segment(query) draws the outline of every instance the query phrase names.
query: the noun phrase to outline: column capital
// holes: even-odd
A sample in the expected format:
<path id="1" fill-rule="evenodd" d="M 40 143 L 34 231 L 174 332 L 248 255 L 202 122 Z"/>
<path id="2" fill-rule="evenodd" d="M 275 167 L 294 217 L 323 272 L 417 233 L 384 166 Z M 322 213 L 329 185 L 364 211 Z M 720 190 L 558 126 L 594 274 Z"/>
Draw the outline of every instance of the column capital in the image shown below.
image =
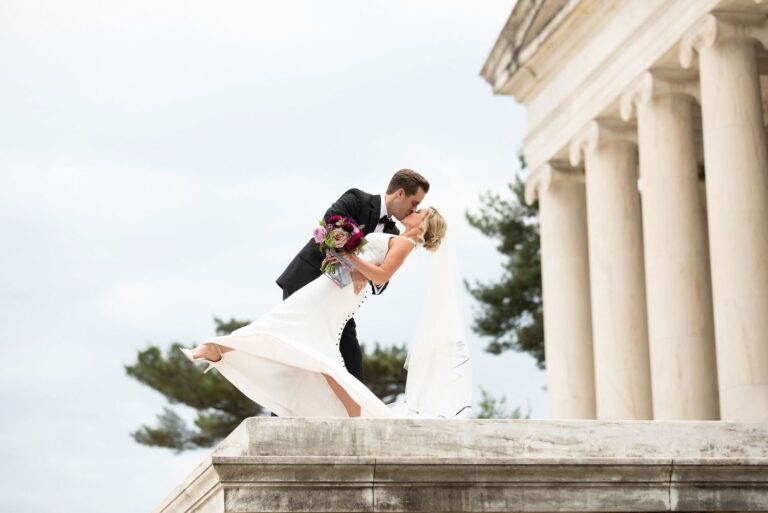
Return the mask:
<path id="1" fill-rule="evenodd" d="M 681 65 L 685 68 L 689 68 L 694 64 L 697 52 L 702 48 L 709 47 L 719 42 L 731 39 L 751 39 L 761 44 L 764 48 L 768 49 L 768 15 L 760 13 L 748 13 L 714 12 L 706 15 L 697 21 L 683 36 L 680 43 L 679 57 Z"/>
<path id="2" fill-rule="evenodd" d="M 669 95 L 681 95 L 689 97 L 700 103 L 700 91 L 696 72 L 690 70 L 668 69 L 652 69 L 642 73 L 623 93 L 620 100 L 620 115 L 625 122 L 634 119 L 636 108 L 648 102 L 653 98 Z"/>
<path id="3" fill-rule="evenodd" d="M 538 167 L 530 176 L 527 181 L 525 189 L 525 200 L 528 205 L 532 205 L 539 197 L 542 192 L 547 190 L 552 186 L 562 182 L 570 182 L 572 181 L 584 183 L 584 175 L 583 170 L 571 167 L 566 161 L 554 160 L 546 163 Z"/>
<path id="4" fill-rule="evenodd" d="M 613 119 L 596 119 L 591 121 L 576 134 L 571 141 L 569 151 L 569 159 L 572 166 L 577 167 L 582 161 L 582 156 L 594 150 L 601 144 L 612 142 L 631 142 L 637 145 L 637 137 L 636 126 L 633 124 L 624 123 L 619 120 Z"/>

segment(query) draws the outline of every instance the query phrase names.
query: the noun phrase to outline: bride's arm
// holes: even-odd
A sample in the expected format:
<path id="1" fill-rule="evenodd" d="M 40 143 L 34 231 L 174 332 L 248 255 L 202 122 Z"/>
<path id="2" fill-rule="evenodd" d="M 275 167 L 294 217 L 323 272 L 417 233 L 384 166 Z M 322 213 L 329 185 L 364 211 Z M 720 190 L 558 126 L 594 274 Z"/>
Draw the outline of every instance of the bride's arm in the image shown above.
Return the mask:
<path id="1" fill-rule="evenodd" d="M 346 253 L 344 256 L 352 262 L 358 271 L 371 281 L 378 286 L 388 282 L 403 262 L 413 248 L 412 243 L 402 238 L 394 237 L 390 241 L 390 247 L 382 263 L 378 265 L 370 263 L 354 254 Z"/>

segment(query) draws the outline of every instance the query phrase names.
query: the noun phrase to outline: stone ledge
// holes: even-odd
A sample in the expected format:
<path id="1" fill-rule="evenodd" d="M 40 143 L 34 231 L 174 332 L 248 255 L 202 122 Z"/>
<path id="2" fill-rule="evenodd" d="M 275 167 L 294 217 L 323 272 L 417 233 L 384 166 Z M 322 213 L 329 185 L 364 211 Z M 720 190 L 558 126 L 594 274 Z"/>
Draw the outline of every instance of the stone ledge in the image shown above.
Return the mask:
<path id="1" fill-rule="evenodd" d="M 488 420 L 412 420 L 247 418 L 155 511 L 256 512 L 331 511 L 443 512 L 586 511 L 768 511 L 768 422 L 636 422 Z"/>
<path id="2" fill-rule="evenodd" d="M 487 457 L 491 456 L 572 457 L 576 456 L 593 457 L 604 455 L 610 457 L 768 457 L 768 422 L 685 421 L 510 420 L 354 419 L 302 419 L 254 417 L 246 420 L 237 428 L 245 432 L 240 438 L 239 455 L 358 456 Z"/>

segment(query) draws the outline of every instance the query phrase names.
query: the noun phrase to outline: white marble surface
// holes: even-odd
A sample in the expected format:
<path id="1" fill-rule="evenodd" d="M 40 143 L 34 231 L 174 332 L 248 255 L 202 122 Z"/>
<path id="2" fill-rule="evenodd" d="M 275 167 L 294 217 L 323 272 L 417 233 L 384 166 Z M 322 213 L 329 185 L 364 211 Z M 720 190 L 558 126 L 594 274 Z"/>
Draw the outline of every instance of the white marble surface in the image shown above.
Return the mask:
<path id="1" fill-rule="evenodd" d="M 757 44 L 768 44 L 768 21 L 758 25 L 745 25 L 740 19 L 707 15 L 685 36 L 681 50 L 681 61 L 685 65 L 692 61 L 687 56 L 697 51 L 700 71 L 710 250 L 721 418 L 729 420 L 743 419 L 768 420 L 768 288 L 768 144 L 763 122 L 761 89 L 757 66 Z"/>
<path id="2" fill-rule="evenodd" d="M 526 106 L 529 126 L 523 151 L 532 170 L 568 159 L 573 167 L 585 162 L 589 243 L 589 267 L 597 418 L 633 419 L 656 418 L 768 420 L 768 113 L 765 75 L 768 71 L 768 2 L 752 0 L 633 0 L 621 1 L 577 0 L 566 2 L 550 24 L 515 48 L 516 34 L 525 29 L 520 13 L 536 11 L 532 3 L 519 2 L 481 72 L 496 93 L 511 95 Z M 640 144 L 640 194 L 636 192 L 637 164 L 629 140 Z M 702 194 L 696 179 L 703 159 L 707 194 Z M 639 129 L 630 125 L 632 106 L 644 102 L 638 117 Z M 645 87 L 642 82 L 661 75 L 666 79 Z M 558 312 L 575 311 L 578 305 L 556 306 Z M 697 98 L 701 106 L 686 100 L 682 96 Z M 690 87 L 697 78 L 701 87 Z"/>
<path id="3" fill-rule="evenodd" d="M 654 65 L 678 44 L 681 35 L 699 18 L 723 2 L 719 0 L 626 0 L 614 2 L 599 0 L 581 0 L 571 16 L 539 47 L 521 63 L 521 72 L 494 85 L 495 91 L 512 95 L 527 107 L 529 128 L 525 141 L 525 154 L 532 169 L 550 160 L 566 158 L 568 146 L 573 135 L 590 120 L 617 113 L 618 97 L 634 78 Z M 750 0 L 748 8 L 761 9 Z"/>
<path id="4" fill-rule="evenodd" d="M 342 419 L 260 418 L 246 419 L 221 446 L 208 457 L 157 507 L 156 512 L 391 511 L 499 512 L 532 511 L 764 511 L 768 506 L 768 423 L 603 421 Z"/>
<path id="5" fill-rule="evenodd" d="M 695 112 L 698 108 L 698 83 L 688 74 L 646 72 L 621 100 L 630 99 L 636 108 L 638 129 L 648 319 L 649 347 L 653 396 L 653 418 L 659 420 L 719 420 L 719 411 L 706 213 L 700 188 L 695 141 Z M 625 118 L 631 113 L 622 112 Z"/>
<path id="6" fill-rule="evenodd" d="M 589 263 L 587 233 L 586 200 L 583 172 L 568 172 L 565 164 L 546 164 L 539 172 L 539 176 L 528 183 L 534 183 L 540 207 L 540 228 L 542 251 L 542 281 L 543 297 L 547 307 L 544 313 L 545 350 L 547 367 L 547 384 L 551 418 L 572 419 L 594 419 L 596 414 L 590 302 Z"/>
<path id="7" fill-rule="evenodd" d="M 578 165 L 583 155 L 585 169 L 590 269 L 590 280 L 597 419 L 652 419 L 652 405 L 648 347 L 647 321 L 640 197 L 637 187 L 638 169 L 637 147 L 632 139 L 633 129 L 626 127 L 610 126 L 601 122 L 591 122 L 573 141 L 571 148 L 571 164 Z"/>

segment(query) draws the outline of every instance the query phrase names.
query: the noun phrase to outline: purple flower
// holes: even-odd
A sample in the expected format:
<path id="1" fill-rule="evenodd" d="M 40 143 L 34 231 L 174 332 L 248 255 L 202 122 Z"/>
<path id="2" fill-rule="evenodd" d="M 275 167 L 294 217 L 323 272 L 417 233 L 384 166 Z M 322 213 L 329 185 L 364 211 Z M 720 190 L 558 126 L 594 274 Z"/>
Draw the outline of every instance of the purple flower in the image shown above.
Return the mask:
<path id="1" fill-rule="evenodd" d="M 327 233 L 324 227 L 316 227 L 313 233 L 314 239 L 315 242 L 319 244 L 326 240 Z"/>

